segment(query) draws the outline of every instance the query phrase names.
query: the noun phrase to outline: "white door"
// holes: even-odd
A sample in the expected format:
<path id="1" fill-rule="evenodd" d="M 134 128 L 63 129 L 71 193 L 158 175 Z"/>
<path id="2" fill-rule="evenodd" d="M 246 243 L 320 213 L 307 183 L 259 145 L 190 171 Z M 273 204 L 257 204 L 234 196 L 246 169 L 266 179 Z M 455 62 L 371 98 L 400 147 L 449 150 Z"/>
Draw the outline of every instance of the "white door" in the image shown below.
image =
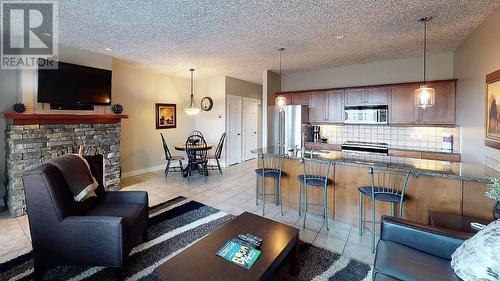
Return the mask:
<path id="1" fill-rule="evenodd" d="M 257 143 L 258 117 L 258 113 L 259 101 L 256 99 L 243 98 L 243 160 L 247 160 L 255 158 L 257 156 L 254 154 L 250 152 L 257 148 Z"/>
<path id="2" fill-rule="evenodd" d="M 227 155 L 226 153 L 227 164 L 230 165 L 236 164 L 241 162 L 242 158 L 242 116 L 241 112 L 242 108 L 242 98 L 240 97 L 228 95 L 227 98 L 227 142 L 228 140 L 227 149 Z"/>

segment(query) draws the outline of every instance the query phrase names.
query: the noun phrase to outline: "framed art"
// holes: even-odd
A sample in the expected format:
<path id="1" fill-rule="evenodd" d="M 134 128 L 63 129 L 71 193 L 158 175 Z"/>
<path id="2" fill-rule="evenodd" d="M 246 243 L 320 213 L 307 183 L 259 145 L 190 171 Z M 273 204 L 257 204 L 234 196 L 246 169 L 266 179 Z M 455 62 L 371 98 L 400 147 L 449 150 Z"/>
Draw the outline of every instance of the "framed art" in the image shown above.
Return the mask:
<path id="1" fill-rule="evenodd" d="M 486 132 L 485 139 L 485 145 L 493 148 L 500 149 L 500 70 L 498 70 L 492 73 L 491 73 L 486 76 L 486 108 L 485 113 L 486 117 L 485 132 Z"/>
<path id="2" fill-rule="evenodd" d="M 176 128 L 176 104 L 156 103 L 155 107 L 156 109 L 156 129 L 165 129 Z"/>

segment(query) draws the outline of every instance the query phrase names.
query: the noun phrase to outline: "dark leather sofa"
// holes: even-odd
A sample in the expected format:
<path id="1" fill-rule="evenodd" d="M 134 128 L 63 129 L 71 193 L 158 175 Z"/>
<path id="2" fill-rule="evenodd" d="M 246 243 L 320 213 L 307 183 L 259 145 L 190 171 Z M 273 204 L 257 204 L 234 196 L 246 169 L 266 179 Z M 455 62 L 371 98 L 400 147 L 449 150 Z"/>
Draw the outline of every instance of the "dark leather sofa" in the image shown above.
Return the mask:
<path id="1" fill-rule="evenodd" d="M 373 279 L 378 281 L 393 280 L 461 280 L 454 272 L 450 264 L 452 253 L 462 244 L 464 240 L 471 237 L 464 234 L 444 229 L 415 223 L 405 220 L 387 216 L 383 216 L 381 223 L 381 236 L 377 246 L 376 254 L 373 273 Z"/>
<path id="2" fill-rule="evenodd" d="M 40 279 L 48 268 L 59 265 L 107 266 L 116 268 L 116 279 L 121 279 L 121 268 L 126 258 L 141 236 L 147 241 L 148 201 L 148 196 L 146 192 L 137 191 L 115 192 L 105 191 L 102 184 L 103 180 L 102 170 L 103 164 L 102 154 L 90 157 L 86 157 L 94 177 L 100 183 L 96 191 L 97 195 L 82 202 L 76 202 L 60 170 L 49 162 L 27 173 L 23 177 L 28 217 L 31 233 L 34 259 L 35 279 Z"/>

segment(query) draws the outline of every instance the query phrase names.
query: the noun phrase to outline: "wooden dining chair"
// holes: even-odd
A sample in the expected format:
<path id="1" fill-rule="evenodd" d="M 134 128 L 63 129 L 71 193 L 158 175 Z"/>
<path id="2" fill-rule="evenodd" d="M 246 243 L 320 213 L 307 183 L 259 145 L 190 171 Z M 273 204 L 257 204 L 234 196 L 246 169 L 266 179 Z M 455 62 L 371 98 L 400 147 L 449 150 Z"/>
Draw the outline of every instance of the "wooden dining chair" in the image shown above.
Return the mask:
<path id="1" fill-rule="evenodd" d="M 208 171 L 208 161 L 207 157 L 208 149 L 207 143 L 203 137 L 198 135 L 191 135 L 186 141 L 185 148 L 186 146 L 186 153 L 188 157 L 187 179 L 189 180 L 193 172 L 196 168 L 201 174 L 202 172 L 205 182 L 207 181 Z"/>
<path id="2" fill-rule="evenodd" d="M 167 163 L 164 171 L 165 177 L 168 177 L 168 174 L 171 168 L 174 172 L 182 172 L 183 168 L 182 161 L 185 158 L 182 156 L 174 156 L 171 154 L 166 141 L 162 133 L 160 133 L 161 138 L 163 147 L 164 149 L 165 156 Z M 175 167 L 170 167 L 172 161 L 178 161 L 179 165 L 178 167 L 174 166 Z"/>
<path id="3" fill-rule="evenodd" d="M 208 166 L 212 169 L 218 169 L 221 175 L 222 175 L 222 171 L 219 160 L 220 160 L 226 135 L 226 133 L 224 132 L 221 137 L 218 144 L 214 154 L 208 156 L 208 159 L 212 159 L 216 161 L 216 165 L 214 165 Z"/>

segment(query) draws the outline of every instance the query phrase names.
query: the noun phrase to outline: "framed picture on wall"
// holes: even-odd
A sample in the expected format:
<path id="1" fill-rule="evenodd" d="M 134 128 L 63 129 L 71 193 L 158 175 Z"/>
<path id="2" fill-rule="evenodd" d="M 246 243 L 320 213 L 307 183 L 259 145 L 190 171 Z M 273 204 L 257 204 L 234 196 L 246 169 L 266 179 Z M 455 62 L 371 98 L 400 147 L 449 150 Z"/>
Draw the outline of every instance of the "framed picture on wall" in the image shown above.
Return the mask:
<path id="1" fill-rule="evenodd" d="M 491 73 L 486 76 L 486 121 L 486 131 L 485 142 L 486 146 L 489 146 L 500 150 L 500 70 L 498 70 L 492 73 Z"/>
<path id="2" fill-rule="evenodd" d="M 165 129 L 176 128 L 176 104 L 156 103 L 155 107 L 156 109 L 156 129 Z"/>

